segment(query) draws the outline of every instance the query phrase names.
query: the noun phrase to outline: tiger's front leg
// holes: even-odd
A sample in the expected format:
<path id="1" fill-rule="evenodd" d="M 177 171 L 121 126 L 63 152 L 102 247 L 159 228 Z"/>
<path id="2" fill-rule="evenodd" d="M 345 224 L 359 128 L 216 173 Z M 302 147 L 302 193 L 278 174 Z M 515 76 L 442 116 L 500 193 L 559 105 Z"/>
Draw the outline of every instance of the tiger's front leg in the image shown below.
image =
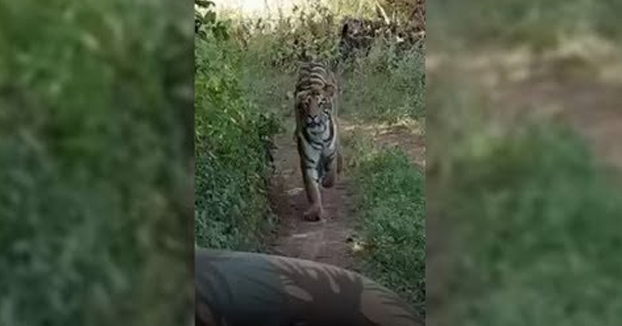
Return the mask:
<path id="1" fill-rule="evenodd" d="M 338 170 L 338 153 L 334 153 L 333 155 L 328 158 L 326 163 L 325 168 L 326 173 L 324 178 L 322 181 L 322 186 L 326 188 L 332 188 L 336 182 Z"/>
<path id="2" fill-rule="evenodd" d="M 318 165 L 320 153 L 306 153 L 298 140 L 302 175 L 309 206 L 303 215 L 303 219 L 311 221 L 319 221 L 324 217 L 324 213 L 321 200 L 321 196 L 319 182 Z"/>
<path id="3" fill-rule="evenodd" d="M 341 159 L 342 161 L 341 154 L 339 148 L 338 128 L 336 119 L 331 124 L 331 128 L 333 128 L 333 136 L 332 140 L 328 146 L 324 150 L 325 159 L 323 167 L 325 171 L 325 175 L 322 181 L 322 186 L 326 188 L 332 188 L 335 184 L 337 180 L 337 175 L 341 172 L 342 164 Z"/>

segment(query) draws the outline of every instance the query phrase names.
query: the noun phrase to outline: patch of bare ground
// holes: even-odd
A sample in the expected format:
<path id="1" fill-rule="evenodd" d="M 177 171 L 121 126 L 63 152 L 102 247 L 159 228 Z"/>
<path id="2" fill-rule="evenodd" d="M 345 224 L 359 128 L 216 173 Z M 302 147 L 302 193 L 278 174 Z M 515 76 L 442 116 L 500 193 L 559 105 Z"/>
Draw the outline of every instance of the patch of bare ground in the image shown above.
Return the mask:
<path id="1" fill-rule="evenodd" d="M 273 153 L 275 168 L 270 187 L 270 195 L 272 207 L 280 222 L 278 233 L 270 247 L 270 252 L 274 254 L 311 260 L 351 269 L 355 268 L 347 240 L 352 236 L 354 217 L 354 206 L 352 189 L 349 179 L 342 174 L 333 188 L 321 188 L 322 201 L 327 217 L 319 222 L 311 222 L 303 219 L 303 213 L 307 208 L 307 201 L 303 185 L 298 153 L 290 132 L 285 132 L 276 138 L 276 148 Z"/>

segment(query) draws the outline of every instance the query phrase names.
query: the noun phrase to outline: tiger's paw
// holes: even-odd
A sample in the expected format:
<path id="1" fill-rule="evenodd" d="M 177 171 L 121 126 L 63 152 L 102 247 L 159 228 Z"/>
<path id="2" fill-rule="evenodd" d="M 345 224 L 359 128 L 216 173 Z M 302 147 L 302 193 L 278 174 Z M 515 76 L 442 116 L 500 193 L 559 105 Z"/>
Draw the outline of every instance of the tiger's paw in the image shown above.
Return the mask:
<path id="1" fill-rule="evenodd" d="M 334 186 L 336 179 L 335 171 L 331 171 L 327 173 L 327 175 L 323 178 L 322 182 L 322 186 L 325 188 L 331 188 Z"/>
<path id="2" fill-rule="evenodd" d="M 303 215 L 303 218 L 308 221 L 316 222 L 321 220 L 323 217 L 324 213 L 322 207 L 318 205 L 313 205 L 315 206 L 311 206 Z"/>

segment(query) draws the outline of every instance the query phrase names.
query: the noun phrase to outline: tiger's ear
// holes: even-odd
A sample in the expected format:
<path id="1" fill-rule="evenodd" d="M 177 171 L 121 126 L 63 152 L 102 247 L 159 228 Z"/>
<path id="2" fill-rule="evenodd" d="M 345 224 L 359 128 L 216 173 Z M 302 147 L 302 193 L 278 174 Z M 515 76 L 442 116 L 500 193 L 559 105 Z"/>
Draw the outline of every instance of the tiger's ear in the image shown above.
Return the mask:
<path id="1" fill-rule="evenodd" d="M 298 93 L 294 95 L 293 94 L 293 98 L 296 105 L 298 105 L 302 103 L 306 97 L 306 94 L 302 93 Z"/>
<path id="2" fill-rule="evenodd" d="M 326 84 L 324 88 L 324 90 L 329 96 L 333 96 L 337 91 L 337 87 L 335 85 L 331 84 Z"/>
<path id="3" fill-rule="evenodd" d="M 344 38 L 347 36 L 349 28 L 349 23 L 347 22 L 346 21 L 343 25 L 341 32 L 341 37 Z"/>

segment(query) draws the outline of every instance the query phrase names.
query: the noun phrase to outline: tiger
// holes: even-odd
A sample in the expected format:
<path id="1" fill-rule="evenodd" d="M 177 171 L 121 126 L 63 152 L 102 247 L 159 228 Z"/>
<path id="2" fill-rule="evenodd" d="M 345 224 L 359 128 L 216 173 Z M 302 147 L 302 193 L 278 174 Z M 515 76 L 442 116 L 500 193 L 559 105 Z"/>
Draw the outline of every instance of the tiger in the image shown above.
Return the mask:
<path id="1" fill-rule="evenodd" d="M 425 24 L 424 17 L 418 10 L 412 14 L 417 16 L 417 20 L 402 23 L 390 21 L 374 20 L 359 18 L 347 17 L 343 19 L 340 35 L 339 46 L 339 57 L 342 63 L 350 61 L 356 57 L 364 57 L 369 55 L 376 41 L 381 40 L 385 45 L 390 45 L 397 56 L 400 57 L 414 49 L 422 50 L 425 37 Z"/>
<path id="2" fill-rule="evenodd" d="M 339 90 L 334 73 L 330 71 L 326 63 L 315 61 L 308 61 L 300 66 L 297 82 L 295 86 L 294 99 L 296 125 L 294 135 L 300 160 L 300 165 L 309 207 L 304 213 L 304 219 L 312 221 L 319 221 L 325 217 L 320 194 L 320 184 L 327 189 L 333 187 L 342 167 L 342 159 L 339 149 L 339 139 L 337 115 L 337 94 Z"/>
<path id="3" fill-rule="evenodd" d="M 340 34 L 339 49 L 341 60 L 345 61 L 351 59 L 358 54 L 362 54 L 364 57 L 368 55 L 372 45 L 375 34 L 374 28 L 375 28 L 374 22 L 369 20 L 347 17 L 343 19 Z"/>

